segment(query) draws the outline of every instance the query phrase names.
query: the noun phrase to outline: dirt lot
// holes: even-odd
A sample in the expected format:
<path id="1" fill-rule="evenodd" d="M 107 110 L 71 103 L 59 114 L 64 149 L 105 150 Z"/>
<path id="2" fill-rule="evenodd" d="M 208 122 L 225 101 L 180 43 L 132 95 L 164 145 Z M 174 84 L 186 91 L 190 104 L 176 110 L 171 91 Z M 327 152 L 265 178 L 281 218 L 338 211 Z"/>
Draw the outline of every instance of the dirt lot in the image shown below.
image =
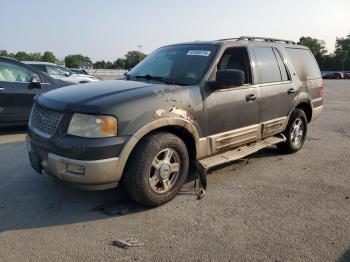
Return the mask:
<path id="1" fill-rule="evenodd" d="M 204 199 L 198 201 L 191 190 L 192 183 L 186 184 L 180 195 L 170 203 L 159 208 L 146 210 L 138 207 L 123 215 L 109 216 L 93 209 L 102 204 L 117 200 L 128 201 L 126 194 L 120 189 L 97 192 L 85 192 L 59 186 L 46 176 L 36 174 L 30 167 L 26 153 L 23 129 L 1 131 L 0 140 L 0 261 L 128 261 L 132 260 L 153 261 L 350 261 L 350 81 L 326 81 L 325 110 L 320 119 L 310 125 L 307 141 L 303 149 L 295 155 L 282 155 L 274 148 L 264 150 L 244 160 L 217 170 L 208 176 L 209 189 Z M 112 240 L 134 238 L 145 245 L 125 250 L 111 245 Z"/>

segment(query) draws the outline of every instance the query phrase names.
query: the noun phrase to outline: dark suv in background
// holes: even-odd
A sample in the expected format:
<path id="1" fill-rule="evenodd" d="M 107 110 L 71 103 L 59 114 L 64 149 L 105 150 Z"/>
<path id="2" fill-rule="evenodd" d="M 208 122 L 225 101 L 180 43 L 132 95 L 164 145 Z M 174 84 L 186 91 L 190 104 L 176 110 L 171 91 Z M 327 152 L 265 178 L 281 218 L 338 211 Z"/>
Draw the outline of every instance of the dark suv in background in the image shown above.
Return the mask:
<path id="1" fill-rule="evenodd" d="M 127 74 L 124 80 L 99 82 L 54 90 L 36 98 L 29 123 L 28 148 L 32 167 L 39 172 L 43 170 L 48 174 L 66 183 L 79 188 L 93 190 L 112 188 L 122 183 L 132 198 L 144 206 L 157 206 L 171 200 L 181 188 L 190 170 L 196 167 L 203 172 L 215 166 L 244 157 L 268 146 L 276 145 L 284 152 L 293 153 L 302 148 L 306 137 L 308 123 L 319 116 L 323 107 L 323 84 L 319 68 L 310 50 L 291 41 L 277 39 L 253 37 L 242 37 L 205 42 L 195 42 L 170 45 L 157 49 Z"/>
<path id="2" fill-rule="evenodd" d="M 13 59 L 4 57 L 0 57 L 0 127 L 7 126 L 26 124 L 29 118 L 29 115 L 34 102 L 34 96 L 60 87 L 70 85 L 70 83 L 63 81 L 54 79 L 46 74 L 25 64 Z"/>

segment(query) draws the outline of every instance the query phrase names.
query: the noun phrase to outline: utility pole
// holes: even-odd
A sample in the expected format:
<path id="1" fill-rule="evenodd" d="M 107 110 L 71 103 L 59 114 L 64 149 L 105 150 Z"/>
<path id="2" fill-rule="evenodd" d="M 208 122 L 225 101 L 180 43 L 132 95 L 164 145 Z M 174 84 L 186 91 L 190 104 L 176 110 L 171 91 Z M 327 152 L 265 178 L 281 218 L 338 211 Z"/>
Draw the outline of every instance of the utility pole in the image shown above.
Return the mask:
<path id="1" fill-rule="evenodd" d="M 348 55 L 349 51 L 347 50 L 346 50 L 343 61 L 342 71 L 345 71 L 345 65 Z"/>
<path id="2" fill-rule="evenodd" d="M 142 45 L 138 45 L 139 51 L 139 63 L 141 60 L 141 53 Z"/>

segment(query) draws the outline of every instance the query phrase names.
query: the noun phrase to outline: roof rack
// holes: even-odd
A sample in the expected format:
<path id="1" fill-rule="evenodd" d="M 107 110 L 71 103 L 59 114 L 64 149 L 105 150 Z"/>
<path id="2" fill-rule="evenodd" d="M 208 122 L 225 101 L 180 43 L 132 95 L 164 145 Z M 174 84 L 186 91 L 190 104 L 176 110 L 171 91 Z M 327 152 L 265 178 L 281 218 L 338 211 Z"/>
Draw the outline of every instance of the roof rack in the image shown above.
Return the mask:
<path id="1" fill-rule="evenodd" d="M 286 40 L 273 38 L 260 37 L 250 36 L 242 36 L 238 38 L 238 40 L 242 40 L 255 41 L 260 41 L 273 42 L 277 42 L 289 44 L 296 44 L 296 42 L 290 40 Z"/>
<path id="2" fill-rule="evenodd" d="M 237 40 L 256 41 L 274 42 L 281 43 L 291 44 L 295 44 L 297 43 L 291 40 L 287 40 L 272 38 L 261 37 L 249 36 L 242 36 L 238 38 L 234 38 L 220 39 L 216 41 L 222 41 Z"/>

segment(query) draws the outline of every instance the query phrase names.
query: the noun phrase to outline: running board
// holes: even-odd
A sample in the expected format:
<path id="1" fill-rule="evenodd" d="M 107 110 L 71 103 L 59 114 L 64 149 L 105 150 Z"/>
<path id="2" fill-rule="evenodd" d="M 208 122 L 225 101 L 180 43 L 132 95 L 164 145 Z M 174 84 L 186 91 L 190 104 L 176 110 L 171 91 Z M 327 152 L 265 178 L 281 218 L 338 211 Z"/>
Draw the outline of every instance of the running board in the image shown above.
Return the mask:
<path id="1" fill-rule="evenodd" d="M 237 160 L 252 154 L 264 148 L 286 141 L 286 137 L 282 134 L 278 134 L 280 135 L 270 137 L 262 140 L 253 144 L 244 146 L 219 154 L 204 159 L 197 161 L 201 168 L 207 171 L 211 168 L 224 164 Z"/>

